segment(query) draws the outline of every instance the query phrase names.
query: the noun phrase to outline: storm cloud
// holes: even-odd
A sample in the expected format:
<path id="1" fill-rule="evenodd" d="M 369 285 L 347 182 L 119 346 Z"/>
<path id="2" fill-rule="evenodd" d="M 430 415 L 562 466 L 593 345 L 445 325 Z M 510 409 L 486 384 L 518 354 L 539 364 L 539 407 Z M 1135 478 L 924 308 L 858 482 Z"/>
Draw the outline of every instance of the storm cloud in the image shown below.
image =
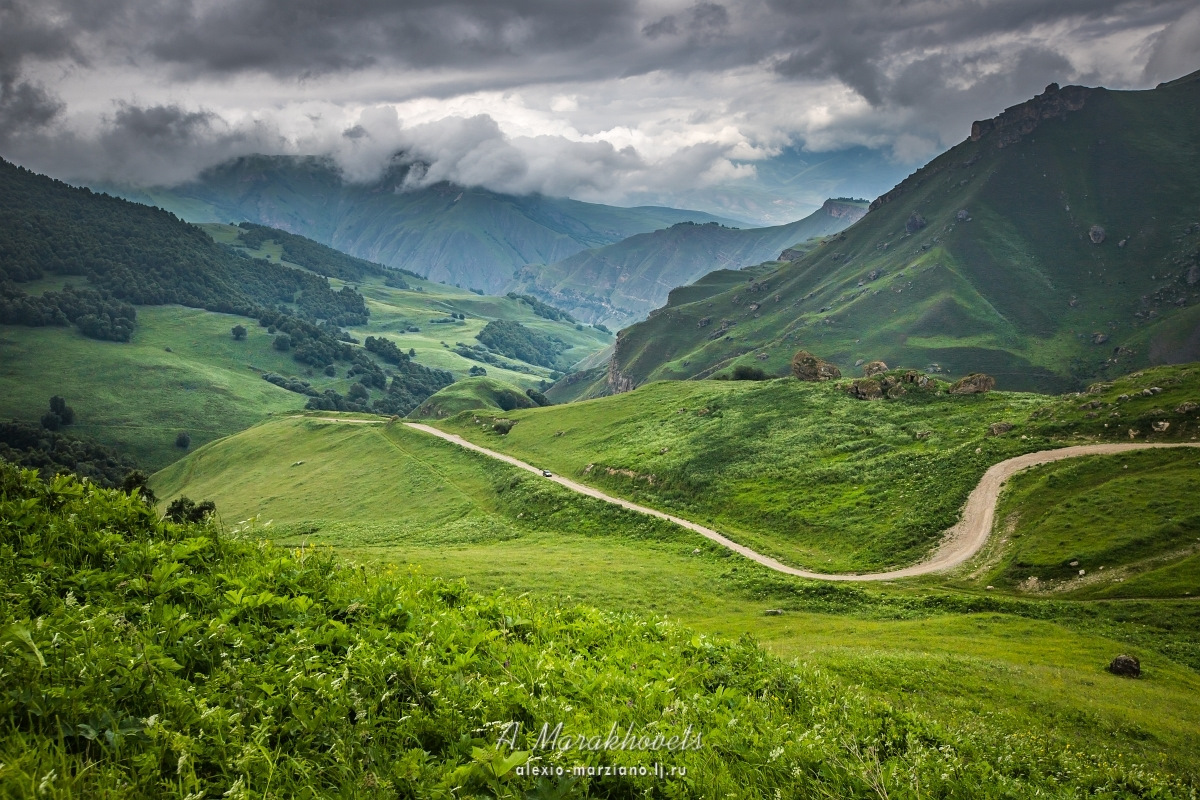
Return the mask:
<path id="1" fill-rule="evenodd" d="M 687 0 L 348 0 L 335 4 L 313 0 L 0 0 L 0 155 L 65 178 L 150 183 L 182 182 L 213 163 L 251 152 L 331 154 L 352 180 L 370 180 L 397 156 L 422 164 L 415 181 L 448 180 L 510 192 L 538 191 L 613 202 L 718 184 L 754 184 L 755 165 L 792 145 L 816 152 L 863 145 L 913 165 L 964 137 L 972 120 L 990 116 L 1057 81 L 1142 89 L 1200 68 L 1200 11 L 1191 0 Z"/>

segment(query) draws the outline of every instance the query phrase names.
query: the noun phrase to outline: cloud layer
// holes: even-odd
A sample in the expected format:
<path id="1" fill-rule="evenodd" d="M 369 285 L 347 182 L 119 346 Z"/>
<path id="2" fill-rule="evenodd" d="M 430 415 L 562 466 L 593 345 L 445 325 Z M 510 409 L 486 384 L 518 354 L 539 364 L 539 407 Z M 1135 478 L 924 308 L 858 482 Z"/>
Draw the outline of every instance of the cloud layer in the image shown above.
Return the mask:
<path id="1" fill-rule="evenodd" d="M 915 164 L 964 137 L 970 123 L 1029 97 L 1051 80 L 1141 89 L 1200 68 L 1200 11 L 1191 0 L 725 0 L 342 0 L 0 0 L 0 155 L 65 178 L 143 183 L 177 183 L 228 157 L 253 152 L 330 154 L 353 180 L 370 180 L 398 150 L 427 165 L 419 181 L 449 180 L 512 192 L 543 192 L 612 202 L 680 196 L 711 186 L 754 185 L 755 167 L 790 145 L 820 151 L 864 145 L 906 164 Z"/>

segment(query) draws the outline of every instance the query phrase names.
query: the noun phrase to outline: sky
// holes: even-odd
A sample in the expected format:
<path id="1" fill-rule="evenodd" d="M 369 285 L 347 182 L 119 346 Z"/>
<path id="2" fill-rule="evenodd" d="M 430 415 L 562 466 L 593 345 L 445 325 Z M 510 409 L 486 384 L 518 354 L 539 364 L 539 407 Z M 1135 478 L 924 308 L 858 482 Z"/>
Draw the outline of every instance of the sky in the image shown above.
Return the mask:
<path id="1" fill-rule="evenodd" d="M 1039 93 L 1050 81 L 1140 90 L 1200 69 L 1200 5 L 1190 0 L 441 0 L 0 0 L 0 156 L 65 180 L 175 185 L 224 160 L 248 153 L 328 155 L 351 181 L 371 181 L 394 159 L 421 164 L 409 174 L 414 186 L 444 180 L 511 193 L 537 192 L 613 204 L 690 199 L 712 190 L 761 185 L 764 166 L 788 152 L 815 159 L 865 147 L 883 164 L 913 168 L 966 137 L 972 123 Z"/>

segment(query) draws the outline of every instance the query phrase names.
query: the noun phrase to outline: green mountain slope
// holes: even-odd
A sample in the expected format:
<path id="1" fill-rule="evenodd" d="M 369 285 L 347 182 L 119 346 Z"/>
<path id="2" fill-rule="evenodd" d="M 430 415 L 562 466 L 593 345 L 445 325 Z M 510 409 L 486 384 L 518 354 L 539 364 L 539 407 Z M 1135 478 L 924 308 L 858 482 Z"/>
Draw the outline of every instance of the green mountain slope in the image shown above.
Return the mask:
<path id="1" fill-rule="evenodd" d="M 363 259 L 413 271 L 436 281 L 497 293 L 509 283 L 512 271 L 528 263 L 552 263 L 584 249 L 608 244 L 684 221 L 731 221 L 711 214 L 658 207 L 621 208 L 541 196 L 518 197 L 444 184 L 413 190 L 403 189 L 407 167 L 395 167 L 373 184 L 346 184 L 332 161 L 311 157 L 249 156 L 210 169 L 192 183 L 168 189 L 109 188 L 123 196 L 165 208 L 192 222 L 249 221 L 299 234 Z"/>
<path id="2" fill-rule="evenodd" d="M 746 229 L 731 228 L 716 224 L 680 223 L 664 230 L 632 236 L 618 243 L 581 252 L 556 263 L 526 266 L 514 275 L 519 288 L 542 297 L 582 319 L 619 328 L 645 317 L 651 310 L 664 304 L 671 289 L 685 285 L 716 269 L 737 269 L 780 257 L 781 253 L 814 237 L 837 233 L 855 222 L 866 212 L 866 203 L 827 200 L 820 210 L 801 220 L 784 225 Z"/>
<path id="3" fill-rule="evenodd" d="M 892 366 L 934 367 L 954 375 L 986 370 L 1004 387 L 1056 390 L 1153 363 L 1178 362 L 1200 358 L 1200 149 L 1200 74 L 1148 91 L 1130 92 L 1057 86 L 990 121 L 977 123 L 971 138 L 934 160 L 875 202 L 864 220 L 801 258 L 713 296 L 694 301 L 684 296 L 648 321 L 623 332 L 618 341 L 608 387 L 610 392 L 654 378 L 690 378 L 745 359 L 783 374 L 792 353 L 804 347 L 850 370 L 858 360 L 882 359 Z"/>

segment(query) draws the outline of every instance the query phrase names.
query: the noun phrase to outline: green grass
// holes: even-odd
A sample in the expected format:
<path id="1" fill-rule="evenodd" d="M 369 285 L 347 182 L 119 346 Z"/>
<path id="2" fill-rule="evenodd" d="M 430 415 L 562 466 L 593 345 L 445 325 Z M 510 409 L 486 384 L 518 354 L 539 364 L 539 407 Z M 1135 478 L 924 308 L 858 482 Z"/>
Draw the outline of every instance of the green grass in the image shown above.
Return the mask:
<path id="1" fill-rule="evenodd" d="M 1048 445 L 1043 438 L 1020 439 L 1027 427 L 1000 438 L 986 436 L 988 423 L 1005 419 L 1019 424 L 1048 400 L 1034 395 L 996 394 L 972 397 L 911 394 L 899 400 L 864 404 L 832 386 L 805 384 L 789 379 L 765 382 L 662 382 L 644 386 L 632 393 L 575 404 L 507 413 L 517 424 L 507 436 L 491 432 L 490 418 L 461 416 L 438 424 L 486 445 L 624 496 L 713 526 L 745 544 L 794 565 L 828 572 L 886 568 L 919 560 L 953 522 L 968 492 L 991 463 Z"/>
<path id="2" fill-rule="evenodd" d="M 795 566 L 830 572 L 880 570 L 916 562 L 936 544 L 987 467 L 1006 458 L 1059 445 L 1101 439 L 1127 441 L 1130 424 L 1141 431 L 1136 440 L 1189 441 L 1199 433 L 1200 412 L 1175 413 L 1176 406 L 1200 394 L 1200 377 L 1194 367 L 1154 369 L 1081 397 L 1050 398 L 1043 395 L 995 392 L 984 395 L 950 396 L 942 389 L 912 390 L 899 399 L 866 402 L 851 398 L 840 384 L 805 384 L 794 380 L 656 382 L 621 395 L 565 405 L 505 413 L 518 422 L 506 436 L 493 431 L 486 415 L 462 415 L 437 423 L 472 440 L 620 495 L 713 526 L 744 544 Z M 1102 405 L 1118 392 L 1139 394 L 1122 402 L 1121 427 L 1104 428 L 1098 413 L 1078 408 L 1084 402 Z M 1003 436 L 988 436 L 988 424 L 1004 420 L 1016 426 Z M 1154 433 L 1153 422 L 1170 421 L 1166 433 Z M 1153 385 L 1162 392 L 1145 398 L 1139 392 Z"/>
<path id="3" fill-rule="evenodd" d="M 1144 762 L 1181 776 L 1200 768 L 1193 732 L 1200 686 L 1194 632 L 1200 625 L 1186 607 L 1113 605 L 1040 598 L 1012 599 L 983 591 L 941 588 L 935 578 L 899 586 L 859 588 L 793 580 L 752 564 L 686 531 L 568 492 L 549 482 L 395 424 L 366 426 L 281 418 L 212 444 L 155 476 L 152 486 L 166 499 L 180 492 L 216 501 L 225 522 L 247 536 L 270 536 L 290 546 L 331 544 L 355 559 L 398 565 L 428 577 L 467 578 L 473 589 L 599 605 L 605 609 L 666 615 L 723 639 L 752 633 L 769 651 L 800 660 L 800 669 L 833 675 L 867 697 L 956 732 L 973 730 L 977 722 L 1013 748 L 1115 753 L 1123 763 Z M 1103 668 L 1120 651 L 1139 656 L 1147 673 L 1142 681 L 1116 679 Z M 762 616 L 771 608 L 784 609 L 782 616 Z"/>

